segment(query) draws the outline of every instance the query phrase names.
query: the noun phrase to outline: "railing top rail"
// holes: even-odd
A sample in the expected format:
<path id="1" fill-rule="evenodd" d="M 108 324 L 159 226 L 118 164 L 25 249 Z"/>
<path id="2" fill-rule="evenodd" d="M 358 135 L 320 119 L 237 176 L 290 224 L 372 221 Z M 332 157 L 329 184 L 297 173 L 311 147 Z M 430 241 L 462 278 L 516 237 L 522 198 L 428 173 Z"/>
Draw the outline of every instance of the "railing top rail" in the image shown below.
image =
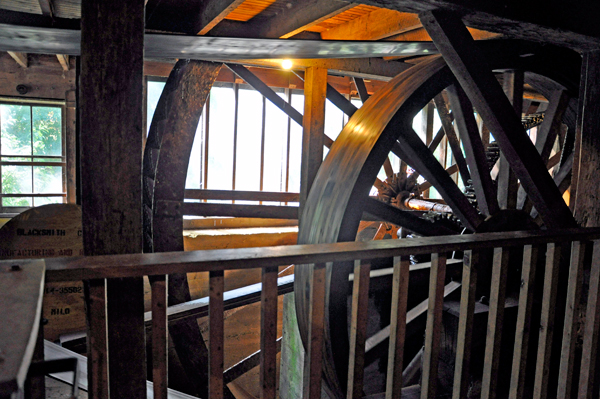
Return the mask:
<path id="1" fill-rule="evenodd" d="M 47 281 L 75 281 L 99 278 L 118 278 L 218 270 L 258 268 L 291 264 L 322 263 L 429 253 L 442 253 L 454 251 L 541 244 L 552 242 L 562 242 L 600 239 L 600 228 L 578 228 L 548 231 L 526 231 L 415 238 L 404 240 L 382 240 L 367 242 L 351 242 L 327 244 L 301 245 L 180 252 L 114 255 L 46 259 Z M 28 260 L 11 261 L 0 261 L 0 267 L 4 262 L 25 264 Z"/>

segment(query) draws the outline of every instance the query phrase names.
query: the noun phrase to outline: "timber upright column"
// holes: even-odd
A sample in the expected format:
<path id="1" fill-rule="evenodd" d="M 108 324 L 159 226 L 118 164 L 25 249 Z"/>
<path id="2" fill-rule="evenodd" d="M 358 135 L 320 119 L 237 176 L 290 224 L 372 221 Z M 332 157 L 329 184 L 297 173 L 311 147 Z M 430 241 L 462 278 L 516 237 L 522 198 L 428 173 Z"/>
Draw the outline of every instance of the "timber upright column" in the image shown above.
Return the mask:
<path id="1" fill-rule="evenodd" d="M 81 14 L 81 73 L 80 77 L 81 155 L 83 238 L 85 255 L 142 253 L 142 160 L 144 23 L 144 0 L 83 0 Z M 106 285 L 106 309 L 108 329 L 108 361 L 110 398 L 146 398 L 146 371 L 143 308 L 143 280 L 139 279 L 108 279 Z M 92 282 L 90 290 L 94 308 L 102 310 L 102 282 Z M 103 374 L 94 375 L 91 367 L 90 386 L 98 391 L 90 390 L 90 398 L 107 397 L 95 379 Z M 98 330 L 94 335 L 101 336 Z"/>

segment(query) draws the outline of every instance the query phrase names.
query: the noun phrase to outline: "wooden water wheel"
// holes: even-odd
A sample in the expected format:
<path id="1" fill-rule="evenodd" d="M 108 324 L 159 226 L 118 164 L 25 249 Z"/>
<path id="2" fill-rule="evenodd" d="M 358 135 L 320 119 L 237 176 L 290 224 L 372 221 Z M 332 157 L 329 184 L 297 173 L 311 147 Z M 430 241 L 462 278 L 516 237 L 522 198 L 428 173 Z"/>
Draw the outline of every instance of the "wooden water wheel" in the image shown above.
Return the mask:
<path id="1" fill-rule="evenodd" d="M 578 55 L 565 50 L 517 42 L 485 42 L 477 46 L 479 54 L 473 58 L 482 65 L 481 74 L 493 79 L 491 91 L 502 93 L 502 108 L 484 101 L 450 69 L 441 56 L 430 57 L 396 77 L 367 101 L 352 117 L 337 139 L 319 170 L 307 200 L 300 224 L 298 243 L 327 243 L 354 240 L 363 214 L 368 213 L 381 220 L 401 226 L 422 235 L 437 235 L 450 233 L 445 227 L 406 211 L 369 197 L 369 192 L 390 151 L 413 168 L 435 187 L 466 229 L 471 232 L 522 230 L 536 225 L 543 227 L 561 227 L 574 226 L 575 222 L 562 196 L 571 169 L 576 102 L 580 60 Z M 343 398 L 346 386 L 349 343 L 347 317 L 348 277 L 353 265 L 327 266 L 324 376 L 330 395 Z M 412 128 L 413 117 L 433 99 L 443 121 L 449 117 L 444 102 L 445 95 L 449 98 L 449 105 L 466 154 L 464 158 L 450 122 L 446 132 L 464 182 L 472 180 L 478 206 L 472 204 Z M 532 86 L 549 101 L 536 143 L 532 143 L 512 107 L 492 73 L 508 70 L 524 71 L 524 81 Z M 484 148 L 472 109 L 479 114 L 496 139 L 503 155 L 523 187 L 520 194 L 502 175 L 494 181 L 489 172 Z M 295 267 L 295 301 L 300 333 L 306 346 L 308 330 L 310 267 Z M 554 176 L 547 172 L 550 153 L 562 123 L 568 127 L 557 172 Z M 466 95 L 461 86 L 466 86 Z"/>

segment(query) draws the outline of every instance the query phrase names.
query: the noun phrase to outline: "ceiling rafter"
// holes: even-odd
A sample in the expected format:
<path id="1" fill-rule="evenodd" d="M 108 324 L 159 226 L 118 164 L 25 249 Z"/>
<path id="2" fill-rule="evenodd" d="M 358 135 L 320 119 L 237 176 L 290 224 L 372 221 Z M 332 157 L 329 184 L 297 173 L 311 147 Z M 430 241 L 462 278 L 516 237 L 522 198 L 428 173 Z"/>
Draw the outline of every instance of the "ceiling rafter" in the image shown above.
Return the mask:
<path id="1" fill-rule="evenodd" d="M 203 4 L 204 6 L 198 18 L 195 28 L 198 32 L 199 35 L 203 35 L 212 29 L 226 17 L 230 13 L 241 4 L 245 0 L 206 0 Z"/>
<path id="2" fill-rule="evenodd" d="M 216 27 L 211 33 L 211 35 L 218 36 L 234 36 L 253 37 L 276 38 L 289 38 L 301 32 L 349 9 L 357 5 L 348 1 L 334 0 L 296 0 L 289 2 L 287 7 L 281 10 L 274 16 L 267 18 L 261 18 L 260 15 L 245 23 L 235 23 L 228 21 Z"/>
<path id="3" fill-rule="evenodd" d="M 24 68 L 28 68 L 28 57 L 27 53 L 18 52 L 8 51 L 8 53 L 18 64 Z"/>

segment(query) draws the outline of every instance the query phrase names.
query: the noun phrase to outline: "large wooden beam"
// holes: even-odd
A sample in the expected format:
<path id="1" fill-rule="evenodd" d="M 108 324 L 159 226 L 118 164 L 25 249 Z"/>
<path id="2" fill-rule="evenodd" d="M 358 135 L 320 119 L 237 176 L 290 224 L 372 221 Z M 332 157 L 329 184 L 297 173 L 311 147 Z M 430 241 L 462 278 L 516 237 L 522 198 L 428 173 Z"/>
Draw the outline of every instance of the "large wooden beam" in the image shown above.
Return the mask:
<path id="1" fill-rule="evenodd" d="M 417 15 L 386 9 L 379 9 L 360 17 L 334 27 L 321 33 L 321 38 L 325 40 L 378 40 L 419 28 L 422 26 Z"/>
<path id="2" fill-rule="evenodd" d="M 327 70 L 323 68 L 308 68 L 305 74 L 305 98 L 303 122 L 302 164 L 301 173 L 300 204 L 299 216 L 300 222 L 303 208 L 318 170 L 323 160 L 323 147 L 325 106 L 327 86 Z"/>
<path id="3" fill-rule="evenodd" d="M 600 26 L 597 22 L 597 17 L 600 13 L 600 3 L 589 1 L 577 3 L 577 7 L 573 7 L 571 3 L 558 1 L 545 2 L 541 13 L 539 2 L 535 0 L 524 0 L 516 2 L 507 0 L 503 0 L 488 2 L 474 2 L 463 0 L 364 0 L 366 4 L 407 12 L 418 13 L 435 10 L 451 10 L 462 16 L 463 20 L 468 26 L 519 38 L 550 43 L 580 49 L 597 49 L 600 42 Z"/>
<path id="4" fill-rule="evenodd" d="M 212 0 L 206 1 L 203 2 L 203 8 L 198 18 L 195 28 L 198 32 L 199 35 L 203 35 L 215 27 L 219 23 L 232 11 L 245 1 L 243 0 Z"/>
<path id="5" fill-rule="evenodd" d="M 142 151 L 144 24 L 144 1 L 90 0 L 82 3 L 81 60 L 81 141 L 82 207 L 84 251 L 86 255 L 142 253 Z M 146 372 L 143 288 L 143 278 L 126 279 L 108 279 L 106 288 L 109 359 L 109 376 L 110 394 L 112 398 L 125 398 L 146 397 Z M 89 358 L 88 370 L 92 370 L 95 359 Z"/>
<path id="6" fill-rule="evenodd" d="M 597 179 L 600 162 L 600 91 L 597 83 L 600 78 L 600 51 L 585 53 L 583 58 L 580 97 L 580 112 L 577 123 L 577 133 L 581 139 L 578 157 L 578 176 L 574 176 L 577 180 L 577 190 L 573 199 L 573 192 L 571 200 L 575 201 L 575 210 L 576 220 L 584 227 L 600 225 L 600 212 L 597 199 L 600 192 L 600 186 Z"/>
<path id="7" fill-rule="evenodd" d="M 533 144 L 526 134 L 513 108 L 491 70 L 487 68 L 484 57 L 479 52 L 472 37 L 456 15 L 442 12 L 430 12 L 419 15 L 422 21 L 458 81 L 480 113 L 486 124 L 493 133 L 512 168 L 533 201 L 548 227 L 575 226 L 575 221 L 569 209 L 566 205 Z"/>

